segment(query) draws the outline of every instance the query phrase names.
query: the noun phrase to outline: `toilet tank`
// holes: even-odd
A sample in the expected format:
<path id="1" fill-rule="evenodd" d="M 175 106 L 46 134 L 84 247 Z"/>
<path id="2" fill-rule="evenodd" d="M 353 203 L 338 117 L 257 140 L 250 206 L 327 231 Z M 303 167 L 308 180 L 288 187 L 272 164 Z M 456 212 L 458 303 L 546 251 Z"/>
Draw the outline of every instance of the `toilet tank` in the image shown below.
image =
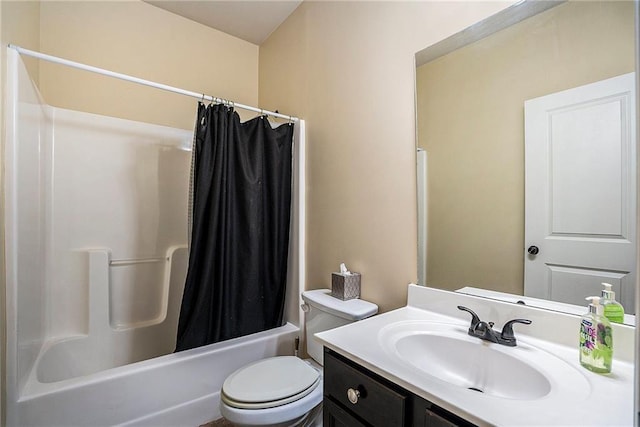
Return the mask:
<path id="1" fill-rule="evenodd" d="M 305 303 L 306 349 L 308 354 L 321 365 L 323 364 L 323 346 L 314 338 L 314 334 L 348 324 L 371 316 L 377 313 L 378 309 L 377 305 L 370 302 L 359 299 L 341 300 L 330 295 L 331 290 L 325 289 L 306 291 L 302 293 L 302 298 Z"/>

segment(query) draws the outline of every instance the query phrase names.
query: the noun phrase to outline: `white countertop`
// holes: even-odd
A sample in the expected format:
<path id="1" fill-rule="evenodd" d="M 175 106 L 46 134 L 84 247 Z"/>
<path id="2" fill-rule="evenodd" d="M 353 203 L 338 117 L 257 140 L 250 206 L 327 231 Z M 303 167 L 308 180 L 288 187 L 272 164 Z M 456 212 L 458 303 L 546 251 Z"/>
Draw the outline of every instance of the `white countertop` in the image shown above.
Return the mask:
<path id="1" fill-rule="evenodd" d="M 411 285 L 408 305 L 400 309 L 314 335 L 327 347 L 431 402 L 478 425 L 521 426 L 633 426 L 634 365 L 627 355 L 632 352 L 633 343 L 626 342 L 633 336 L 631 327 L 614 328 L 614 357 L 612 373 L 607 375 L 595 374 L 581 367 L 578 360 L 577 342 L 579 318 L 526 307 L 515 307 L 511 304 L 440 291 Z M 506 312 L 502 317 L 511 318 L 515 309 L 521 317 L 533 318 L 539 324 L 550 320 L 558 324 L 557 330 L 543 330 L 542 334 L 547 333 L 554 339 L 542 339 L 540 328 L 517 327 L 515 332 L 519 343 L 522 347 L 531 346 L 551 354 L 569 365 L 566 371 L 572 371 L 580 386 L 575 392 L 559 394 L 552 390 L 564 388 L 562 374 L 551 380 L 552 392 L 543 397 L 531 400 L 506 399 L 475 392 L 422 373 L 387 351 L 380 341 L 379 332 L 389 325 L 401 322 L 429 321 L 459 325 L 464 331 L 469 325 L 469 315 L 462 312 L 460 316 L 447 314 L 443 306 L 462 304 L 475 310 L 482 320 L 488 320 L 484 312 L 495 314 L 501 310 Z M 575 342 L 562 343 L 562 338 L 575 325 Z M 616 357 L 616 346 L 622 347 L 622 359 Z M 496 327 L 502 326 L 501 319 L 496 319 Z"/>

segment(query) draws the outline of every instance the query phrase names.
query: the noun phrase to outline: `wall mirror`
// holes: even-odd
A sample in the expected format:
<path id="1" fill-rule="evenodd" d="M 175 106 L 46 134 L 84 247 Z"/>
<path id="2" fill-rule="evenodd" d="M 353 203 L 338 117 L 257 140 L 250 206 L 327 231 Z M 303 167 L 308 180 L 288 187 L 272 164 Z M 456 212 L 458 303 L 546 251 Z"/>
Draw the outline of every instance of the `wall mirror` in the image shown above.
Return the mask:
<path id="1" fill-rule="evenodd" d="M 469 287 L 491 298 L 493 291 L 553 301 L 548 307 L 562 309 L 562 302 L 586 307 L 585 296 L 600 294 L 601 282 L 611 283 L 627 313 L 633 314 L 635 302 L 636 250 L 635 46 L 633 2 L 543 2 L 527 1 L 516 5 L 416 54 L 416 78 L 418 173 L 418 283 L 451 291 Z"/>

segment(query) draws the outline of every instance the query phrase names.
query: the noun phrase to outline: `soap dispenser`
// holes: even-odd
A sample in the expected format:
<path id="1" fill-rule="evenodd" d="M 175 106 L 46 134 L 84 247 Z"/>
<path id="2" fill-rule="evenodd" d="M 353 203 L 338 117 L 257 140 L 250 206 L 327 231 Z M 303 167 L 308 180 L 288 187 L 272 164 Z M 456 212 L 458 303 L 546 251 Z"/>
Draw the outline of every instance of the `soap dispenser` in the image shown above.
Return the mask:
<path id="1" fill-rule="evenodd" d="M 580 328 L 579 353 L 580 364 L 587 369 L 593 372 L 600 373 L 610 373 L 611 371 L 613 352 L 613 345 L 611 324 L 603 314 L 603 308 L 600 304 L 600 298 L 596 296 L 585 298 L 591 301 L 589 305 L 589 312 L 582 316 Z"/>
<path id="2" fill-rule="evenodd" d="M 624 309 L 622 305 L 615 300 L 615 292 L 611 290 L 612 285 L 608 283 L 601 283 L 606 288 L 601 291 L 601 297 L 603 309 L 603 313 L 606 318 L 611 322 L 618 323 L 624 323 Z"/>

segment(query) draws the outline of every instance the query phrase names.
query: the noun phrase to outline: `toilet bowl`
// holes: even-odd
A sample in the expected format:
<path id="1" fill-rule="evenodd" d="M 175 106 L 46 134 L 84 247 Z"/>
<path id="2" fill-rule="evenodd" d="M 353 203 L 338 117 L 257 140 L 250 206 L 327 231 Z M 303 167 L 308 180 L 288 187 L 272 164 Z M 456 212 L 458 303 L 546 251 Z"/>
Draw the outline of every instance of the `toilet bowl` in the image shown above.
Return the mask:
<path id="1" fill-rule="evenodd" d="M 323 347 L 312 337 L 316 333 L 369 317 L 377 312 L 378 307 L 374 304 L 358 299 L 343 301 L 330 296 L 330 291 L 325 289 L 303 292 L 302 296 L 304 303 L 303 308 L 306 313 L 305 319 L 307 338 L 307 352 L 312 359 L 303 360 L 295 356 L 277 356 L 257 361 L 243 367 L 231 374 L 225 381 L 221 391 L 220 410 L 223 417 L 237 426 L 269 426 L 273 427 L 321 425 L 320 417 L 323 394 L 322 357 Z"/>

